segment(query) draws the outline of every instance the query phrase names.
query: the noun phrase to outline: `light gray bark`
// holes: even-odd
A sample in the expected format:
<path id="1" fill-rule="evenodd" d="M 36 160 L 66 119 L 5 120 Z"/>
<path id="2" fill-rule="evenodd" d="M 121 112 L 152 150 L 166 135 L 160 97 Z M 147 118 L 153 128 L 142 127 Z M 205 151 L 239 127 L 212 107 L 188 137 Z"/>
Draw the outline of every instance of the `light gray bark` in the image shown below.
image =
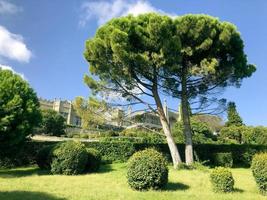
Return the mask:
<path id="1" fill-rule="evenodd" d="M 152 90 L 157 107 L 158 112 L 162 126 L 164 134 L 165 134 L 168 146 L 169 147 L 173 163 L 174 168 L 176 169 L 178 166 L 178 164 L 182 162 L 181 159 L 178 149 L 175 143 L 175 141 L 171 133 L 170 125 L 168 121 L 164 112 L 163 107 L 158 94 L 157 90 Z"/>
<path id="2" fill-rule="evenodd" d="M 187 87 L 186 80 L 187 76 L 185 70 L 184 73 L 182 75 L 182 94 L 181 98 L 182 110 L 182 118 L 184 130 L 183 130 L 185 137 L 185 156 L 186 164 L 189 165 L 193 163 L 194 162 L 193 153 L 192 130 L 191 132 L 190 118 L 189 107 L 187 92 Z"/>

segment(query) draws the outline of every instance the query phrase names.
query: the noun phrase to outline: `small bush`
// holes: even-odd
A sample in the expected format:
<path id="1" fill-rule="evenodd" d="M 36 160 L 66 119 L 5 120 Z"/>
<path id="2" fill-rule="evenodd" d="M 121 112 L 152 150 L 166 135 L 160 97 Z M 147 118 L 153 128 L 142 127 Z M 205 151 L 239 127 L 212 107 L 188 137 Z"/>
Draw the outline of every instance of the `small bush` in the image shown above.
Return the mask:
<path id="1" fill-rule="evenodd" d="M 233 160 L 232 153 L 215 153 L 214 156 L 214 164 L 217 166 L 227 167 L 231 168 L 233 165 Z"/>
<path id="2" fill-rule="evenodd" d="M 85 171 L 86 163 L 87 165 L 88 155 L 85 146 L 81 143 L 79 142 L 69 141 L 60 144 L 56 147 L 54 149 L 52 153 L 52 157 L 51 172 L 54 174 L 60 174 L 71 175 L 80 174 Z"/>
<path id="3" fill-rule="evenodd" d="M 259 189 L 262 194 L 267 195 L 267 153 L 259 153 L 261 154 L 256 154 L 253 158 L 251 167 L 253 175 L 256 181 L 257 185 Z"/>
<path id="4" fill-rule="evenodd" d="M 95 172 L 99 170 L 101 162 L 101 156 L 98 150 L 91 148 L 87 148 L 87 150 L 88 160 L 85 168 L 85 172 Z"/>
<path id="5" fill-rule="evenodd" d="M 210 177 L 211 183 L 215 192 L 232 192 L 234 188 L 234 180 L 231 172 L 229 169 L 221 167 L 217 167 L 211 172 Z"/>
<path id="6" fill-rule="evenodd" d="M 54 148 L 54 145 L 47 145 L 49 146 L 45 146 L 38 151 L 36 158 L 36 162 L 40 169 L 49 170 L 51 169 L 52 156 L 51 158 L 52 149 Z"/>
<path id="7" fill-rule="evenodd" d="M 167 184 L 168 180 L 168 172 L 167 163 L 165 159 L 162 154 L 153 149 L 145 149 L 147 150 L 140 151 L 136 153 L 129 159 L 128 164 L 128 170 L 127 174 L 128 184 L 129 184 L 131 188 L 138 190 L 159 189 L 163 187 Z"/>

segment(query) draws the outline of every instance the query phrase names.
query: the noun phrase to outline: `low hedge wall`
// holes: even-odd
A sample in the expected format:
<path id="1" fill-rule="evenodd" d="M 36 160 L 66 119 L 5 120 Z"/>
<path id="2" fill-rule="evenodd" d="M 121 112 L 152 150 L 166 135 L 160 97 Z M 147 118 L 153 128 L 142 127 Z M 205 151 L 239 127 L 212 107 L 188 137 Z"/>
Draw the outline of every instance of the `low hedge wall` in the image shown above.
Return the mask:
<path id="1" fill-rule="evenodd" d="M 216 153 L 223 153 L 227 152 L 232 153 L 233 157 L 233 165 L 238 166 L 249 167 L 252 159 L 253 155 L 258 152 L 267 152 L 267 146 L 261 145 L 220 144 L 194 144 L 194 155 L 196 160 L 203 161 L 208 161 L 208 164 L 214 165 L 214 160 L 213 155 Z M 102 156 L 102 160 L 106 162 L 125 162 L 134 152 L 148 148 L 154 148 L 163 153 L 163 154 L 170 162 L 171 158 L 168 146 L 167 144 L 156 144 L 138 143 L 122 142 L 116 141 L 114 142 L 89 142 L 84 144 L 89 148 L 94 148 L 98 150 Z M 56 142 L 43 142 L 31 141 L 33 142 L 28 142 L 22 150 L 26 152 L 22 154 L 27 156 L 23 158 L 27 161 L 22 165 L 33 164 L 35 160 L 37 153 L 43 146 L 58 143 Z M 177 144 L 180 153 L 183 161 L 184 159 L 184 152 L 185 144 Z M 1 155 L 0 153 L 0 166 L 1 164 Z"/>

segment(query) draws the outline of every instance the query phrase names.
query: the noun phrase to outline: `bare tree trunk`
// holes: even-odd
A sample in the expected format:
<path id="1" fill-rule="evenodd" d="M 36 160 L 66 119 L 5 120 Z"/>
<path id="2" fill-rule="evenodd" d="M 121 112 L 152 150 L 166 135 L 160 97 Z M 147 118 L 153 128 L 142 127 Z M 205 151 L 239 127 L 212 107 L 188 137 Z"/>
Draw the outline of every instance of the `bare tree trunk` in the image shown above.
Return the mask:
<path id="1" fill-rule="evenodd" d="M 162 104 L 159 96 L 157 90 L 152 90 L 157 107 L 158 112 L 163 129 L 163 131 L 166 137 L 168 146 L 169 147 L 173 163 L 174 168 L 177 169 L 178 165 L 178 164 L 182 162 L 181 159 L 178 149 L 175 143 L 175 141 L 171 133 L 170 125 L 168 121 L 164 112 Z"/>
<path id="2" fill-rule="evenodd" d="M 191 132 L 190 118 L 189 107 L 187 92 L 186 76 L 186 72 L 182 73 L 182 94 L 181 98 L 182 110 L 182 118 L 184 130 L 183 130 L 185 137 L 185 156 L 186 164 L 189 165 L 193 163 L 194 162 L 193 153 L 192 130 Z"/>

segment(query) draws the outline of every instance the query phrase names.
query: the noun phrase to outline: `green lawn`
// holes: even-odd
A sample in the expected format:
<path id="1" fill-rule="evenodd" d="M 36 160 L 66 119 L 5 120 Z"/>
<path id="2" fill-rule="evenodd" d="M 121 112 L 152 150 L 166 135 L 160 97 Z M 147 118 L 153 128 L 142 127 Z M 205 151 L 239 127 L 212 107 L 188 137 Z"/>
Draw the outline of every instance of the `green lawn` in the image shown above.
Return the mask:
<path id="1" fill-rule="evenodd" d="M 38 170 L 38 168 L 19 168 L 11 170 L 0 170 L 0 200 L 106 200 L 134 200 L 163 200 L 167 199 L 184 200 L 192 200 L 196 199 L 201 200 L 228 200 L 232 199 L 237 200 L 262 200 L 267 198 L 260 195 L 257 190 L 253 177 L 249 169 L 231 169 L 236 182 L 235 187 L 235 192 L 228 194 L 216 194 L 211 191 L 211 186 L 209 180 L 209 172 L 199 171 L 198 170 L 188 171 L 183 170 L 177 171 L 170 169 L 169 178 L 169 182 L 166 188 L 162 191 L 154 191 L 140 192 L 131 190 L 128 186 L 125 178 L 126 168 L 126 164 L 113 164 L 111 165 L 106 165 L 101 168 L 101 172 L 94 174 L 75 176 L 56 176 L 50 175 L 43 171 Z"/>

